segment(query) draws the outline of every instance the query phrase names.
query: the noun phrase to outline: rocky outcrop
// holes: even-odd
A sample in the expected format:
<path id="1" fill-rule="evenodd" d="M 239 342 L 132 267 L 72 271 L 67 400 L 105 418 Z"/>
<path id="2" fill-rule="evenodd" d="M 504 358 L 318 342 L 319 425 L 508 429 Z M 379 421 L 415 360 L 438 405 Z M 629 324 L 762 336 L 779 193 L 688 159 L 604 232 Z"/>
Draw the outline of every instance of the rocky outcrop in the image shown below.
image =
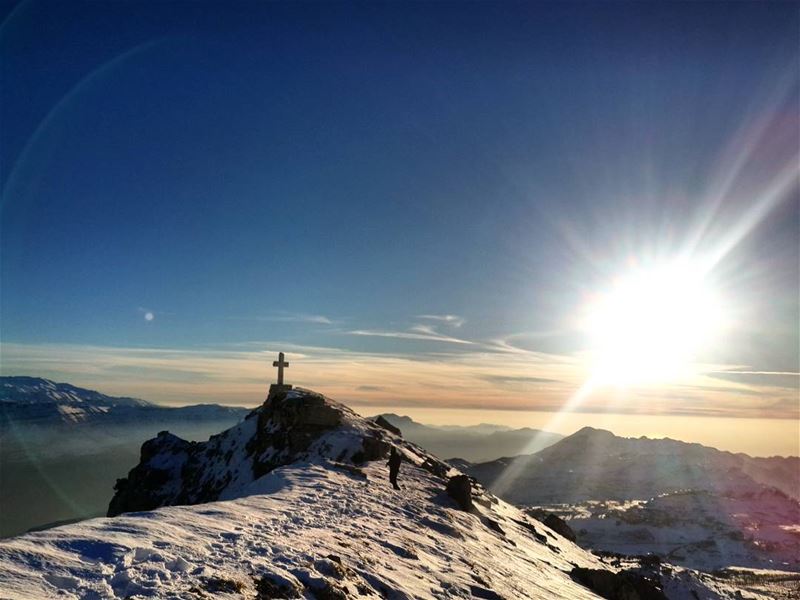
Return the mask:
<path id="1" fill-rule="evenodd" d="M 542 522 L 548 527 L 563 537 L 572 542 L 575 543 L 577 538 L 574 532 L 565 521 L 556 515 L 551 513 L 544 518 Z"/>
<path id="2" fill-rule="evenodd" d="M 381 427 L 399 436 L 402 435 L 401 430 L 386 419 L 382 415 L 378 415 L 378 416 L 374 418 L 374 422 Z"/>
<path id="3" fill-rule="evenodd" d="M 615 572 L 603 569 L 592 569 L 580 567 L 575 567 L 570 574 L 573 580 L 588 588 L 603 598 L 610 600 L 668 600 L 668 598 L 654 581 L 638 573 L 627 571 Z"/>
<path id="4" fill-rule="evenodd" d="M 249 485 L 275 468 L 295 462 L 320 460 L 356 464 L 385 457 L 392 443 L 406 444 L 380 426 L 357 415 L 348 408 L 319 394 L 304 389 L 293 389 L 272 393 L 262 405 L 248 414 L 242 422 L 204 442 L 189 442 L 165 431 L 142 445 L 140 463 L 123 479 L 118 480 L 108 511 L 108 516 L 115 516 L 124 512 L 150 510 L 161 506 L 193 504 L 237 497 Z"/>
<path id="5" fill-rule="evenodd" d="M 446 489 L 448 495 L 455 500 L 461 510 L 467 511 L 471 511 L 473 507 L 471 489 L 472 487 L 470 479 L 467 475 L 460 474 L 449 478 Z"/>

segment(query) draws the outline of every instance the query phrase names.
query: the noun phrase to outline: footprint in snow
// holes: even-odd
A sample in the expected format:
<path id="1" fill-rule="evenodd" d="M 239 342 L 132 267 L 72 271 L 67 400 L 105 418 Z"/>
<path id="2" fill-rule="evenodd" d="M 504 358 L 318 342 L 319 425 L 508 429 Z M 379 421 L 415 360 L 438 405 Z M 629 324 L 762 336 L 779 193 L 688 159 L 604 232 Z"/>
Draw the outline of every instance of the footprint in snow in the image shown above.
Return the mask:
<path id="1" fill-rule="evenodd" d="M 46 574 L 42 576 L 46 581 L 55 587 L 62 590 L 73 590 L 77 588 L 80 582 L 77 578 L 69 576 L 64 576 L 52 574 Z"/>

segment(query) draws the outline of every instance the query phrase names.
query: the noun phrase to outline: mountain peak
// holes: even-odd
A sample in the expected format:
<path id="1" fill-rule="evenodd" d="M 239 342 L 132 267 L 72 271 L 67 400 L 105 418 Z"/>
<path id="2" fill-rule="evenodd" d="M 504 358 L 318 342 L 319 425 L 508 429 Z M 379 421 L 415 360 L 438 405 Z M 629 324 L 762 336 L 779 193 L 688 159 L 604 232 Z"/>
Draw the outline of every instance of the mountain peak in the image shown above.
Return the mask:
<path id="1" fill-rule="evenodd" d="M 297 388 L 270 394 L 263 404 L 248 414 L 242 422 L 204 442 L 189 442 L 164 431 L 142 445 L 140 462 L 125 479 L 118 480 L 108 511 L 109 516 L 131 511 L 149 510 L 161 506 L 191 504 L 236 498 L 256 493 L 259 479 L 276 468 L 295 463 L 331 463 L 356 465 L 388 456 L 391 445 L 401 449 L 407 459 L 418 464 L 426 463 L 445 474 L 449 466 L 372 421 L 358 415 L 346 406 L 313 391 Z"/>
<path id="2" fill-rule="evenodd" d="M 580 429 L 568 437 L 574 437 L 581 436 L 585 437 L 590 436 L 599 436 L 603 437 L 614 436 L 613 432 L 603 429 L 596 428 L 589 426 L 585 426 Z"/>

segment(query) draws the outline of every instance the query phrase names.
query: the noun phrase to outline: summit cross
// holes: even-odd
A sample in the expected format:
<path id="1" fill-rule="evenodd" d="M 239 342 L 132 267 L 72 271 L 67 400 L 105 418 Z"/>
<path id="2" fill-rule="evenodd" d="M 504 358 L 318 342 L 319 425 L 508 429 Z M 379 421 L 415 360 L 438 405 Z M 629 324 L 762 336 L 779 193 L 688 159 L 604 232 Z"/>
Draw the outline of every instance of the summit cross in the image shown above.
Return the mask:
<path id="1" fill-rule="evenodd" d="M 273 362 L 273 367 L 278 367 L 278 379 L 277 384 L 281 387 L 284 383 L 283 379 L 284 371 L 283 373 L 284 367 L 289 367 L 289 363 L 284 360 L 284 352 L 279 352 L 278 360 Z"/>

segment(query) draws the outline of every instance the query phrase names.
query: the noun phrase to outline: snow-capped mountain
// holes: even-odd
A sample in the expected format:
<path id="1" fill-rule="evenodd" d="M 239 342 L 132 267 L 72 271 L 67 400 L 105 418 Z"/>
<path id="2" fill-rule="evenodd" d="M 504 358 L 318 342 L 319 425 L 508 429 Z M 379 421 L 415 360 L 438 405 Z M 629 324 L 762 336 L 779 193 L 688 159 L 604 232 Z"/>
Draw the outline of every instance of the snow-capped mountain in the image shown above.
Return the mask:
<path id="1" fill-rule="evenodd" d="M 517 456 L 468 466 L 469 473 L 493 489 L 501 489 L 505 498 L 517 504 L 568 503 L 605 499 L 622 500 L 640 499 L 687 489 L 722 491 L 729 489 L 758 492 L 762 485 L 774 487 L 795 498 L 800 498 L 800 457 L 753 458 L 744 454 L 734 454 L 694 443 L 688 443 L 670 439 L 630 438 L 619 437 L 608 431 L 586 427 L 557 443 L 534 454 Z"/>
<path id="2" fill-rule="evenodd" d="M 515 504 L 534 507 L 534 514 L 558 513 L 578 534 L 577 543 L 594 549 L 637 554 L 656 553 L 675 563 L 710 570 L 732 565 L 800 571 L 800 507 L 797 496 L 800 462 L 796 457 L 759 459 L 669 439 L 621 438 L 608 431 L 586 428 L 537 453 L 461 467 L 495 492 Z"/>
<path id="3" fill-rule="evenodd" d="M 479 598 L 490 600 L 526 598 L 620 598 L 639 599 L 739 597 L 734 587 L 716 578 L 650 562 L 648 567 L 608 562 L 582 549 L 523 512 L 497 498 L 428 452 L 331 400 L 305 390 L 279 391 L 239 424 L 203 443 L 191 444 L 165 432 L 143 445 L 141 461 L 119 485 L 108 512 L 121 516 L 95 519 L 0 541 L 0 589 L 4 598 L 206 598 L 294 598 L 319 599 L 378 598 L 408 599 Z M 388 484 L 385 460 L 392 446 L 404 457 L 397 491 Z M 750 597 L 767 599 L 771 594 L 756 590 Z"/>
<path id="4" fill-rule="evenodd" d="M 446 459 L 459 458 L 474 462 L 490 461 L 501 457 L 535 452 L 551 445 L 562 439 L 562 435 L 525 427 L 518 429 L 488 424 L 469 426 L 436 426 L 420 424 L 408 417 L 389 413 L 378 415 L 400 429 L 405 438 L 419 445 L 438 456 Z"/>
<path id="5" fill-rule="evenodd" d="M 244 408 L 215 405 L 198 405 L 182 407 L 163 407 L 141 399 L 109 396 L 96 391 L 81 388 L 65 383 L 57 383 L 47 379 L 23 376 L 0 376 L 0 426 L 19 425 L 106 424 L 155 420 L 216 420 L 221 418 L 242 416 L 247 412 Z"/>
<path id="6" fill-rule="evenodd" d="M 23 376 L 5 376 L 0 378 L 0 402 L 6 403 L 29 404 L 67 404 L 84 405 L 91 408 L 126 406 L 131 407 L 154 406 L 145 400 L 126 397 L 111 397 L 92 390 L 83 389 L 66 383 L 58 383 L 42 378 Z"/>

